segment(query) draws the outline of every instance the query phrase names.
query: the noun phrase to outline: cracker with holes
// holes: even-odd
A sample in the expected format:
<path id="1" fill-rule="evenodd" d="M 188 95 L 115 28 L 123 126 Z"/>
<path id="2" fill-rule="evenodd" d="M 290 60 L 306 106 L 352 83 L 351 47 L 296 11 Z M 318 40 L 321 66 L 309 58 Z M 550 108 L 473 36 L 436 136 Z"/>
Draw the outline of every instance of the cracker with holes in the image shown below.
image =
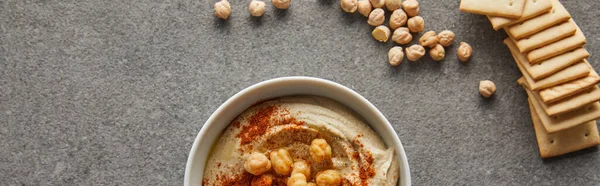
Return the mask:
<path id="1" fill-rule="evenodd" d="M 525 5 L 525 0 L 461 0 L 460 5 L 460 11 L 484 15 L 497 16 L 516 19 L 520 18 L 522 16 Z"/>
<path id="2" fill-rule="evenodd" d="M 549 104 L 556 102 L 565 98 L 583 91 L 588 89 L 594 86 L 600 82 L 600 76 L 592 69 L 590 73 L 587 77 L 582 78 L 569 82 L 545 89 L 539 91 L 539 95 L 542 101 Z"/>
<path id="3" fill-rule="evenodd" d="M 594 86 L 591 88 L 583 91 L 575 95 L 552 104 L 547 104 L 543 102 L 539 96 L 539 92 L 530 90 L 526 88 L 525 89 L 529 97 L 533 99 L 538 100 L 541 107 L 544 112 L 549 116 L 555 116 L 566 113 L 585 106 L 600 100 L 600 89 L 598 86 Z M 526 81 L 522 82 L 519 82 L 519 84 L 525 84 Z M 520 78 L 519 81 L 523 81 Z"/>
<path id="4" fill-rule="evenodd" d="M 521 18 L 517 19 L 512 19 L 503 17 L 495 16 L 487 16 L 492 25 L 495 30 L 498 30 L 506 26 L 513 25 L 537 16 L 550 11 L 552 7 L 550 0 L 526 0 L 524 9 Z"/>
<path id="5" fill-rule="evenodd" d="M 529 59 L 530 63 L 536 63 L 553 57 L 575 49 L 581 47 L 587 43 L 585 36 L 578 27 L 574 35 L 567 37 L 555 42 L 539 48 L 535 49 L 531 51 L 527 54 L 527 58 Z"/>
<path id="6" fill-rule="evenodd" d="M 531 64 L 528 60 L 522 53 L 518 52 L 517 46 L 515 44 L 512 40 L 507 40 L 506 43 L 509 49 L 516 57 L 515 61 L 519 63 L 523 68 L 529 76 L 535 81 L 545 78 L 553 74 L 574 64 L 581 61 L 589 56 L 588 51 L 583 48 L 580 48 L 560 55 L 535 64 Z"/>
<path id="7" fill-rule="evenodd" d="M 548 133 L 552 133 L 568 129 L 576 126 L 583 123 L 595 120 L 600 118 L 600 103 L 596 102 L 576 109 L 565 113 L 553 116 L 549 116 L 544 112 L 539 100 L 535 99 L 535 97 L 530 97 L 531 102 L 536 111 L 536 113 L 539 117 L 542 124 Z"/>
<path id="8" fill-rule="evenodd" d="M 535 109 L 532 105 L 531 101 L 529 101 L 529 105 L 539 150 L 541 158 L 548 158 L 557 156 L 595 146 L 600 145 L 600 136 L 598 132 L 595 120 L 584 123 L 571 128 L 553 133 L 548 133 L 543 126 L 539 117 L 536 113 Z"/>
<path id="9" fill-rule="evenodd" d="M 521 53 L 525 53 L 537 48 L 547 45 L 564 38 L 575 34 L 577 28 L 575 24 L 571 18 L 570 20 L 554 26 L 544 30 L 526 38 L 521 39 L 515 42 Z"/>
<path id="10" fill-rule="evenodd" d="M 522 22 L 521 23 L 506 27 L 505 30 L 507 34 L 516 39 L 521 39 L 527 37 L 545 29 L 553 26 L 562 22 L 569 20 L 571 16 L 564 7 L 558 0 L 550 0 L 552 4 L 552 9 L 546 13 Z"/>

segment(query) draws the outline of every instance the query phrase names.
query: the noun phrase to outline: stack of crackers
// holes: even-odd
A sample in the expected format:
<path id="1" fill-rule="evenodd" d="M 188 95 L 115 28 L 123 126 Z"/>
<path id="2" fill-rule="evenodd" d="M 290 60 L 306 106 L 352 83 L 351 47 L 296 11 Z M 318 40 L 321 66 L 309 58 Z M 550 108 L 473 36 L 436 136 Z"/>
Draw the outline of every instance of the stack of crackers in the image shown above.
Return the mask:
<path id="1" fill-rule="evenodd" d="M 600 145 L 600 140 L 595 119 L 600 118 L 600 89 L 597 85 L 600 81 L 600 77 L 586 60 L 590 55 L 584 47 L 586 43 L 586 38 L 563 5 L 557 0 L 461 0 L 460 11 L 486 15 L 496 31 L 503 28 L 509 37 L 503 41 L 510 50 L 518 67 L 523 75 L 517 82 L 524 87 L 529 97 L 529 104 L 540 153 L 542 158 L 553 157 L 590 147 Z"/>

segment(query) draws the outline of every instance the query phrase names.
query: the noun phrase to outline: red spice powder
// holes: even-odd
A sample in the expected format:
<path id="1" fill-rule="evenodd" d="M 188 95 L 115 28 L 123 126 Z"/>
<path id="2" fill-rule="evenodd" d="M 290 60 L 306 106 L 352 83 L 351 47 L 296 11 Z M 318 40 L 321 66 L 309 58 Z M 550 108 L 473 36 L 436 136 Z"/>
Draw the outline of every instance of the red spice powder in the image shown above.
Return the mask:
<path id="1" fill-rule="evenodd" d="M 250 143 L 254 140 L 259 138 L 267 133 L 268 129 L 274 126 L 286 124 L 303 125 L 304 123 L 291 116 L 290 111 L 284 108 L 279 108 L 276 106 L 270 105 L 258 109 L 256 112 L 247 118 L 248 125 L 241 126 L 242 128 L 240 132 L 236 137 L 241 138 L 241 144 L 244 145 Z M 233 124 L 240 126 L 239 122 Z"/>

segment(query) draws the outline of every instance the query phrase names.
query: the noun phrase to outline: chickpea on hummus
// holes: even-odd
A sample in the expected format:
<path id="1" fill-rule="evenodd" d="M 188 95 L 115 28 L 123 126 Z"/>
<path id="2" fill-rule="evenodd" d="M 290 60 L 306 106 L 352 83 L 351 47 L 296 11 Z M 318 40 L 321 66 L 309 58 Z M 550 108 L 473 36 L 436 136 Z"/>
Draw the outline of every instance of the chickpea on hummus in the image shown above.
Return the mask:
<path id="1" fill-rule="evenodd" d="M 249 186 L 266 185 L 295 185 L 299 186 L 344 185 L 360 186 L 375 185 L 396 185 L 399 178 L 399 167 L 393 148 L 388 148 L 375 132 L 361 119 L 354 112 L 337 102 L 326 98 L 314 96 L 290 96 L 267 101 L 257 104 L 240 114 L 227 128 L 215 144 L 210 154 L 203 176 L 203 186 L 222 186 L 245 185 Z"/>

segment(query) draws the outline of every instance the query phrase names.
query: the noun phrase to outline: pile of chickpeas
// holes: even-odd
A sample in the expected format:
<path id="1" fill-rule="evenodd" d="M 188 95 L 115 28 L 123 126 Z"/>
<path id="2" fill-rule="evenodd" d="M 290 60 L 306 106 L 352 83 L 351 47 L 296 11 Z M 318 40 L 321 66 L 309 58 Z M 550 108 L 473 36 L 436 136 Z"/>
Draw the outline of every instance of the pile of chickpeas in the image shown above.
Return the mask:
<path id="1" fill-rule="evenodd" d="M 248 172 L 258 177 L 255 181 L 269 185 L 273 182 L 273 177 L 266 173 L 272 169 L 277 174 L 284 176 L 289 176 L 287 183 L 288 186 L 321 186 L 340 185 L 342 182 L 342 175 L 336 170 L 324 170 L 317 173 L 314 179 L 315 182 L 311 182 L 311 167 L 309 161 L 300 159 L 294 160 L 286 149 L 281 148 L 270 152 L 268 157 L 264 153 L 254 152 L 249 156 L 244 164 L 244 169 Z M 325 139 L 313 139 L 309 148 L 310 160 L 317 163 L 331 161 L 332 157 L 332 149 Z"/>

